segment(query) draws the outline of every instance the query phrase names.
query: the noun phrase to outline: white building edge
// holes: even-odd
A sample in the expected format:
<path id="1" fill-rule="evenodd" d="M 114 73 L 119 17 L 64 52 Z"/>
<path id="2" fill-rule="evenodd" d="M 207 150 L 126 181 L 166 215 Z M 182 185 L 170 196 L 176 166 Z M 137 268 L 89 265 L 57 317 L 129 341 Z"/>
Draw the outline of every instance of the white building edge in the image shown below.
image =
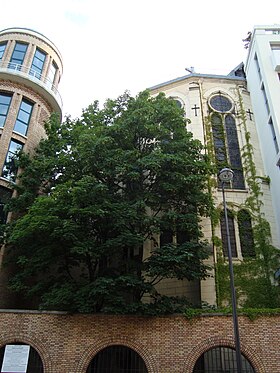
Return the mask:
<path id="1" fill-rule="evenodd" d="M 250 93 L 255 122 L 258 134 L 263 161 L 265 174 L 270 178 L 270 188 L 272 199 L 273 209 L 276 221 L 276 225 L 278 240 L 280 236 L 280 24 L 273 25 L 255 26 L 251 35 L 251 39 L 248 51 L 248 56 L 245 66 L 245 70 L 248 87 Z"/>

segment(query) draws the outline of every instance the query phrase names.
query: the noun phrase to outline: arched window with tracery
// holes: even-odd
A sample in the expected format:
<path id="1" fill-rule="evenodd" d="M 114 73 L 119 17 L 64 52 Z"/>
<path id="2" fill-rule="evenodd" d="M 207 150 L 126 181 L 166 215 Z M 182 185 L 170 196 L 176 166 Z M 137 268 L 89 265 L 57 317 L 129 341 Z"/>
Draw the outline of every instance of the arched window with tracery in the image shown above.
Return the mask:
<path id="1" fill-rule="evenodd" d="M 94 357 L 89 365 L 86 373 L 124 373 L 128 372 L 141 373 L 148 373 L 148 371 L 144 361 L 138 353 L 132 349 L 125 346 L 119 345 L 114 345 L 103 349 Z"/>
<path id="2" fill-rule="evenodd" d="M 228 147 L 229 161 L 231 169 L 234 171 L 234 177 L 232 182 L 233 184 L 233 188 L 238 189 L 245 189 L 244 179 L 242 167 L 241 157 L 239 145 L 237 132 L 235 118 L 230 114 L 225 115 L 225 125 L 227 141 Z"/>
<path id="3" fill-rule="evenodd" d="M 234 349 L 224 346 L 220 346 L 210 349 L 201 355 L 197 361 L 193 370 L 193 373 L 237 373 L 236 354 Z M 244 355 L 241 355 L 242 367 L 242 373 L 255 373 L 254 368 Z"/>
<path id="4" fill-rule="evenodd" d="M 239 233 L 241 251 L 244 258 L 249 257 L 255 257 L 256 255 L 254 245 L 253 231 L 250 213 L 246 210 L 243 209 L 238 212 L 237 216 Z"/>
<path id="5" fill-rule="evenodd" d="M 237 257 L 237 251 L 236 240 L 235 231 L 234 218 L 233 213 L 229 210 L 227 210 L 228 222 L 229 232 L 229 236 L 231 249 L 232 257 Z M 223 253 L 225 257 L 228 257 L 228 245 L 226 227 L 225 217 L 224 210 L 222 210 L 220 216 L 221 236 L 222 239 Z"/>
<path id="6" fill-rule="evenodd" d="M 234 172 L 234 178 L 232 182 L 232 187 L 236 189 L 245 189 L 244 179 L 242 165 L 240 150 L 236 125 L 234 114 L 234 107 L 232 102 L 220 93 L 211 97 L 209 101 L 209 106 L 213 112 L 211 116 L 212 133 L 217 167 L 219 169 L 226 167 L 230 167 Z"/>

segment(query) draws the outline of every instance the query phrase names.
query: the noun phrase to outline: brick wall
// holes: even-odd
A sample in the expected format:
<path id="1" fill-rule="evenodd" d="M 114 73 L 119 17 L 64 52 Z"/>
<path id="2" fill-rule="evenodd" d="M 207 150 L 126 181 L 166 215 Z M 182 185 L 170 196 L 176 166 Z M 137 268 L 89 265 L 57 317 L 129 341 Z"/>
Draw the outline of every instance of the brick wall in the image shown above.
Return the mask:
<path id="1" fill-rule="evenodd" d="M 206 316 L 189 321 L 184 316 L 146 317 L 98 315 L 74 315 L 59 313 L 47 313 L 15 311 L 1 311 L 0 316 L 0 348 L 8 343 L 21 342 L 29 344 L 37 350 L 41 357 L 44 367 L 44 373 L 85 373 L 89 363 L 97 352 L 110 345 L 124 345 L 133 349 L 142 357 L 146 364 L 149 373 L 191 373 L 196 361 L 202 353 L 212 347 L 221 345 L 233 347 L 234 343 L 233 336 L 232 318 L 228 316 Z M 242 353 L 252 364 L 256 373 L 265 373 L 279 372 L 280 351 L 279 347 L 280 317 L 261 317 L 252 322 L 245 316 L 239 318 L 241 346 Z"/>

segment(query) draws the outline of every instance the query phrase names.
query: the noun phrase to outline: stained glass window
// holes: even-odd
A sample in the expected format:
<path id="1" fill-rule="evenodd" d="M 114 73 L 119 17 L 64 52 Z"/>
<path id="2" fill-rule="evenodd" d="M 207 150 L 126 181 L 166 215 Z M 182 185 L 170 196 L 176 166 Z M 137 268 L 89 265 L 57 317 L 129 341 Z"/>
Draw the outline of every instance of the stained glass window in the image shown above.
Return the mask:
<path id="1" fill-rule="evenodd" d="M 223 113 L 231 111 L 233 105 L 232 104 L 230 100 L 226 97 L 219 94 L 214 96 L 210 99 L 210 105 L 214 110 L 218 112 Z"/>
<path id="2" fill-rule="evenodd" d="M 227 156 L 226 155 L 225 138 L 222 120 L 222 117 L 218 114 L 213 114 L 211 119 L 212 123 L 212 132 L 214 144 L 216 160 L 218 168 L 221 168 L 226 165 Z"/>
<path id="3" fill-rule="evenodd" d="M 221 95 L 216 95 L 210 99 L 210 106 L 216 110 L 211 116 L 212 132 L 217 168 L 220 169 L 227 167 L 231 168 L 234 172 L 234 178 L 232 182 L 232 187 L 235 189 L 245 189 L 245 185 L 242 164 L 239 143 L 235 119 L 233 114 L 222 114 L 232 110 L 233 106 L 229 99 Z M 231 186 L 229 182 L 225 187 L 229 188 Z"/>
<path id="4" fill-rule="evenodd" d="M 247 211 L 243 209 L 239 211 L 237 216 L 238 220 L 239 235 L 241 248 L 242 256 L 245 257 L 255 257 L 254 241 L 253 236 L 253 232 L 251 220 L 251 217 L 248 211 Z"/>
<path id="5" fill-rule="evenodd" d="M 243 174 L 241 158 L 238 139 L 236 125 L 234 117 L 229 114 L 225 116 L 225 125 L 227 141 L 228 147 L 229 161 L 231 169 L 234 171 L 233 186 L 234 189 L 245 189 L 244 177 Z"/>
<path id="6" fill-rule="evenodd" d="M 232 257 L 237 257 L 237 252 L 236 241 L 235 232 L 234 217 L 231 211 L 227 210 L 228 221 L 229 231 L 230 244 L 231 248 Z M 228 248 L 227 235 L 225 217 L 224 210 L 222 210 L 220 215 L 220 219 L 221 233 L 222 240 L 223 252 L 225 257 L 228 257 Z"/>

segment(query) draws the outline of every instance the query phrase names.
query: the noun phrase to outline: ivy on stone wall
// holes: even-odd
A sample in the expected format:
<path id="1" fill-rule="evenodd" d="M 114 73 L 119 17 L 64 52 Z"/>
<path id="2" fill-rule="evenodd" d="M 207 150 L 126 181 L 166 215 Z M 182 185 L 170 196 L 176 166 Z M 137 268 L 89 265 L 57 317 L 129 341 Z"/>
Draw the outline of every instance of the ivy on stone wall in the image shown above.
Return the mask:
<path id="1" fill-rule="evenodd" d="M 237 88 L 237 108 L 238 112 L 237 117 L 245 139 L 245 144 L 241 150 L 243 168 L 249 192 L 245 202 L 239 209 L 244 209 L 250 213 L 253 225 L 253 234 L 255 257 L 246 257 L 241 261 L 234 263 L 235 283 L 237 297 L 239 306 L 250 308 L 275 308 L 280 307 L 280 296 L 279 285 L 274 278 L 275 273 L 280 266 L 280 252 L 271 243 L 271 234 L 269 224 L 262 211 L 263 203 L 262 198 L 261 181 L 268 182 L 269 178 L 264 178 L 257 175 L 256 168 L 254 161 L 254 150 L 251 141 L 251 136 L 247 126 L 247 120 L 240 91 Z M 216 249 L 215 277 L 216 281 L 217 301 L 218 307 L 230 304 L 230 289 L 228 263 L 223 254 L 221 239 L 213 234 L 213 243 Z M 211 128 L 211 121 L 210 115 L 205 118 L 205 133 L 207 150 L 212 165 L 216 164 L 216 160 Z M 220 208 L 215 208 L 211 213 L 213 233 L 219 222 Z M 209 185 L 212 191 L 217 187 L 217 180 L 213 178 Z"/>

